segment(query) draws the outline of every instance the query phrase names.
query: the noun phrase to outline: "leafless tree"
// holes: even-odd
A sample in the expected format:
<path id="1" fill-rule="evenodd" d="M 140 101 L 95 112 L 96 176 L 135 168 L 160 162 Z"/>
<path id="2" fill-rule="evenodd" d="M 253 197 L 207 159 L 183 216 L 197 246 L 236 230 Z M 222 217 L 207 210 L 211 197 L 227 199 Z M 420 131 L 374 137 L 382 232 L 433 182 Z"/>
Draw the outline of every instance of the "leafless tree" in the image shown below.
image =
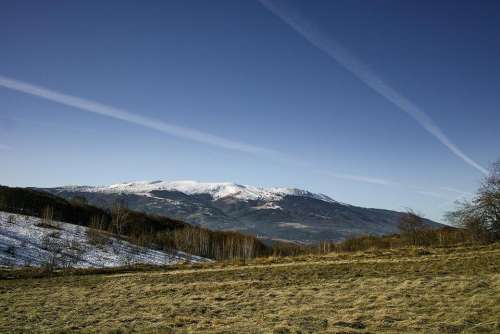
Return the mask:
<path id="1" fill-rule="evenodd" d="M 58 228 L 59 228 L 59 224 L 52 218 L 54 217 L 53 208 L 50 206 L 46 206 L 42 211 L 42 225 L 47 227 Z"/>
<path id="2" fill-rule="evenodd" d="M 90 220 L 89 227 L 100 230 L 104 230 L 105 228 L 105 217 L 102 215 L 93 215 Z"/>
<path id="3" fill-rule="evenodd" d="M 124 230 L 126 227 L 129 221 L 129 217 L 130 213 L 126 204 L 124 201 L 118 201 L 114 203 L 112 210 L 112 225 L 114 229 L 114 232 L 120 235 L 123 234 Z"/>
<path id="4" fill-rule="evenodd" d="M 413 211 L 414 210 L 409 209 L 400 219 L 398 227 L 400 231 L 401 236 L 408 244 L 416 246 L 421 245 L 425 242 L 425 232 L 430 228 L 424 221 L 422 217 Z"/>
<path id="5" fill-rule="evenodd" d="M 95 215 L 91 217 L 89 226 L 85 229 L 85 235 L 88 243 L 94 245 L 101 247 L 109 244 L 109 236 L 104 232 L 105 224 L 105 217 L 101 215 Z"/>
<path id="6" fill-rule="evenodd" d="M 447 213 L 447 218 L 451 223 L 468 231 L 471 237 L 472 241 L 479 242 L 490 242 L 500 239 L 500 160 L 498 160 L 491 166 L 489 175 L 485 178 L 473 199 L 468 201 L 457 202 L 457 210 Z"/>

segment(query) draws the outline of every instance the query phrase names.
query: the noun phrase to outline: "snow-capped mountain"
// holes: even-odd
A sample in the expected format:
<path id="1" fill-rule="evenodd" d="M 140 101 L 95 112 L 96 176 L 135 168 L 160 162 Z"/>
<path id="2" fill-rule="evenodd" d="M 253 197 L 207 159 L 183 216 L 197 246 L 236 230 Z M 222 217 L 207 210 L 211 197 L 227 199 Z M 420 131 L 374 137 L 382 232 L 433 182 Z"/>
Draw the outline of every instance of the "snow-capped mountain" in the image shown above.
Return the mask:
<path id="1" fill-rule="evenodd" d="M 88 187 L 90 186 L 71 186 L 59 188 L 71 191 L 97 192 L 106 193 L 148 194 L 154 191 L 174 191 L 183 193 L 189 195 L 210 194 L 214 200 L 230 197 L 246 201 L 252 200 L 277 201 L 288 195 L 307 197 L 330 202 L 336 202 L 325 194 L 315 194 L 304 190 L 293 188 L 283 188 L 279 187 L 267 188 L 256 187 L 227 182 L 221 182 L 217 183 L 190 181 L 186 181 L 140 181 L 115 184 L 108 186 Z"/>
<path id="2" fill-rule="evenodd" d="M 280 239 L 308 243 L 324 240 L 341 240 L 353 235 L 370 234 L 388 234 L 398 232 L 398 224 L 402 213 L 388 210 L 365 208 L 358 207 L 338 202 L 328 196 L 294 188 L 262 188 L 225 182 L 219 183 L 210 183 L 191 181 L 143 181 L 116 184 L 109 186 L 71 186 L 43 189 L 39 189 L 67 198 L 78 196 L 85 197 L 91 205 L 110 208 L 117 200 L 126 201 L 131 209 L 162 215 L 219 230 L 234 230 L 255 235 L 264 240 Z M 429 221 L 431 225 L 439 226 L 439 224 Z"/>

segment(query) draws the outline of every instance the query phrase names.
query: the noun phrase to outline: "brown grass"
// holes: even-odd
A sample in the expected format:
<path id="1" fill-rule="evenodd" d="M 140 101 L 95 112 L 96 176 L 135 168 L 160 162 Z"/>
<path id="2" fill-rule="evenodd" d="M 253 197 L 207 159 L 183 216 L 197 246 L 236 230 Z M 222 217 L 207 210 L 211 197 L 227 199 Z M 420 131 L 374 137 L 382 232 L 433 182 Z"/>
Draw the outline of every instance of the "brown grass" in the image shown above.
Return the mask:
<path id="1" fill-rule="evenodd" d="M 410 248 L 406 249 L 333 254 L 292 258 L 266 258 L 243 264 L 217 263 L 199 268 L 181 267 L 174 269 L 162 269 L 106 274 L 74 275 L 55 277 L 0 280 L 0 333 L 63 333 L 67 332 L 102 333 L 346 333 L 500 333 L 500 244 L 487 246 L 428 249 Z"/>

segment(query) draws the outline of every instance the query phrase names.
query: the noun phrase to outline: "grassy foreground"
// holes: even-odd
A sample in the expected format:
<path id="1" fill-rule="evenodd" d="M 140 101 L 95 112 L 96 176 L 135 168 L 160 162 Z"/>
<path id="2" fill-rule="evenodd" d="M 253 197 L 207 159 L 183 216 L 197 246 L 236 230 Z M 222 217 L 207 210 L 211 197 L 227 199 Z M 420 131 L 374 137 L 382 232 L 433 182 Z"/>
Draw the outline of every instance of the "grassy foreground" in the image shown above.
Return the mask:
<path id="1" fill-rule="evenodd" d="M 63 333 L 67 332 L 100 333 L 316 333 L 500 333 L 500 244 L 490 246 L 435 249 L 409 249 L 277 259 L 260 259 L 245 265 L 235 265 L 216 263 L 199 268 L 183 267 L 175 269 L 146 271 L 0 280 L 0 333 Z"/>

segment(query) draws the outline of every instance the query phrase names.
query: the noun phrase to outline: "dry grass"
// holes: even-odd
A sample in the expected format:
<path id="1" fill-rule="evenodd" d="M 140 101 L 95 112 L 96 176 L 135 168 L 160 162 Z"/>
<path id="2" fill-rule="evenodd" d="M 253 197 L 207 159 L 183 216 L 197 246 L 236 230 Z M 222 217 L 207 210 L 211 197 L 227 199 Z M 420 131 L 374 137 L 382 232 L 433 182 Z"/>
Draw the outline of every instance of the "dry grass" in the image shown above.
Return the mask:
<path id="1" fill-rule="evenodd" d="M 76 275 L 46 278 L 0 280 L 0 332 L 61 333 L 69 332 L 98 333 L 320 333 L 500 333 L 500 244 L 487 246 L 440 249 L 408 249 L 279 259 L 275 258 L 261 259 L 245 265 L 215 264 L 198 268 L 90 275 Z"/>

